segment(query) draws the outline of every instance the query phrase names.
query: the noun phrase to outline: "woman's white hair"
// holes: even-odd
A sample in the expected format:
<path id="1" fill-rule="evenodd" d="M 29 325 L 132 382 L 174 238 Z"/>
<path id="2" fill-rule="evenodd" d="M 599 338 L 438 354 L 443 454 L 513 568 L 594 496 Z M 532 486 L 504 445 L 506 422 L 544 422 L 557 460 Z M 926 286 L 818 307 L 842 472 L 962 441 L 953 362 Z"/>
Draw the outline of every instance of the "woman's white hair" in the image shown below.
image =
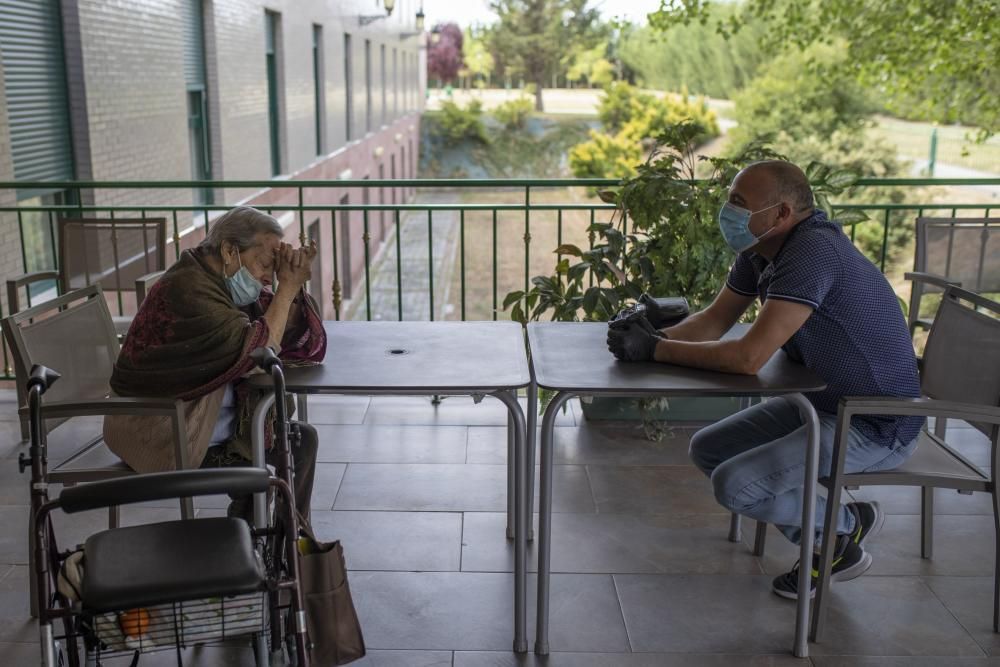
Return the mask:
<path id="1" fill-rule="evenodd" d="M 224 214 L 214 221 L 208 234 L 198 246 L 217 254 L 221 253 L 223 242 L 228 242 L 237 247 L 238 251 L 242 252 L 252 247 L 258 243 L 257 235 L 261 233 L 273 234 L 283 238 L 284 230 L 274 217 L 249 206 L 237 206 Z"/>

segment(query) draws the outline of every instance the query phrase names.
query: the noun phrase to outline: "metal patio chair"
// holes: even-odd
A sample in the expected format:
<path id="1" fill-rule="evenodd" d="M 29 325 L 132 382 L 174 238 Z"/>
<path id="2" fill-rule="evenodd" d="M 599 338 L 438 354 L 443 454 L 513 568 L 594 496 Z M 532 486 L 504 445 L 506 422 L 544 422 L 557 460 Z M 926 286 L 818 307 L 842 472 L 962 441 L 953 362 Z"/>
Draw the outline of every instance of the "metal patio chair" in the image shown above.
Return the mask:
<path id="1" fill-rule="evenodd" d="M 57 220 L 58 271 L 41 271 L 22 275 L 7 281 L 9 312 L 13 315 L 21 310 L 20 290 L 28 290 L 40 283 L 55 282 L 57 294 L 65 294 L 73 290 L 94 284 L 101 286 L 105 293 L 116 293 L 121 305 L 136 288 L 136 280 L 166 269 L 167 218 L 110 219 L 106 218 L 64 218 Z M 112 317 L 116 331 L 121 337 L 127 330 L 132 318 L 126 315 Z M 26 296 L 28 305 L 32 306 L 29 292 Z"/>
<path id="2" fill-rule="evenodd" d="M 811 633 L 813 642 L 819 639 L 825 612 L 824 604 L 829 592 L 829 574 L 832 562 L 835 525 L 833 513 L 839 506 L 843 488 L 876 485 L 917 486 L 922 488 L 921 544 L 923 558 L 932 556 L 933 494 L 935 488 L 953 489 L 963 493 L 982 492 L 991 494 L 996 525 L 1000 525 L 1000 497 L 997 493 L 996 481 L 1000 466 L 997 449 L 1000 442 L 1000 304 L 952 285 L 945 291 L 927 341 L 921 375 L 922 398 L 910 399 L 883 398 L 844 398 L 840 403 L 834 447 L 831 478 L 820 481 L 829 489 L 820 568 Z M 917 451 L 897 469 L 871 473 L 845 474 L 847 426 L 852 416 L 867 414 L 935 416 L 935 434 L 922 430 Z M 964 420 L 989 437 L 991 444 L 991 464 L 987 475 L 943 440 L 943 420 L 948 418 Z M 1000 559 L 994 557 L 994 631 L 1000 631 Z M 995 530 L 994 538 L 1000 555 L 1000 531 Z"/>
<path id="3" fill-rule="evenodd" d="M 163 398 L 130 398 L 110 396 L 109 380 L 120 348 L 105 299 L 99 286 L 91 285 L 5 318 L 0 323 L 11 352 L 17 377 L 19 412 L 23 420 L 27 421 L 26 384 L 29 370 L 38 363 L 62 370 L 63 378 L 47 395 L 47 414 L 52 416 L 44 422 L 45 432 L 74 417 L 120 414 L 156 414 L 168 418 L 175 435 L 175 455 L 181 469 L 188 467 L 184 402 Z M 136 473 L 109 450 L 100 436 L 94 436 L 70 451 L 50 453 L 52 461 L 47 473 L 47 482 L 69 485 L 132 475 Z M 192 501 L 187 499 L 180 502 L 182 512 L 186 518 L 194 515 Z M 118 508 L 112 506 L 109 510 L 109 525 L 114 528 L 118 523 Z M 22 453 L 22 471 L 27 465 Z"/>
<path id="4" fill-rule="evenodd" d="M 916 220 L 916 244 L 913 271 L 904 275 L 912 284 L 908 322 L 912 334 L 917 328 L 930 329 L 933 318 L 921 317 L 920 307 L 923 296 L 929 293 L 942 293 L 950 284 L 978 293 L 1000 293 L 1000 218 L 921 218 Z"/>

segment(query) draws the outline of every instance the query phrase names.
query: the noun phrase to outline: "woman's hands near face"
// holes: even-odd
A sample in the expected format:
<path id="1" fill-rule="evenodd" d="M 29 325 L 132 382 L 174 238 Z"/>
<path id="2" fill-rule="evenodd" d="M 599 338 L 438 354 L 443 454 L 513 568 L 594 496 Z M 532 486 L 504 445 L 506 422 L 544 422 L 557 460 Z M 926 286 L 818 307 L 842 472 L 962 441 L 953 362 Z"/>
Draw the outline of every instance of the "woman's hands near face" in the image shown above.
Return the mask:
<path id="1" fill-rule="evenodd" d="M 294 250 L 290 244 L 283 243 L 275 251 L 275 258 L 276 274 L 279 285 L 287 284 L 297 290 L 303 286 L 311 277 L 311 265 L 317 253 L 315 243 L 312 242 L 308 245 Z"/>

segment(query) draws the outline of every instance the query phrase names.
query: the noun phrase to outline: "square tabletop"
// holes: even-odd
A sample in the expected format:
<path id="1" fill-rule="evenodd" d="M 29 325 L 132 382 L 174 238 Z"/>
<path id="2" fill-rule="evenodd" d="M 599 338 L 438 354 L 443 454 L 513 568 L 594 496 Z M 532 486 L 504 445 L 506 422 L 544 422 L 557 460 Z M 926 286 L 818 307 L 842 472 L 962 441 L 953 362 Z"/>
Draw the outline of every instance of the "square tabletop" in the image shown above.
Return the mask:
<path id="1" fill-rule="evenodd" d="M 654 394 L 667 396 L 698 395 L 751 396 L 819 391 L 825 388 L 824 381 L 804 366 L 791 360 L 783 350 L 778 350 L 756 375 L 743 375 L 704 370 L 657 362 L 635 363 L 617 361 L 606 346 L 607 328 L 607 323 L 547 322 L 528 324 L 528 336 L 535 381 L 540 388 L 586 395 L 637 395 Z M 737 324 L 724 338 L 742 336 L 750 326 Z"/>
<path id="2" fill-rule="evenodd" d="M 518 389 L 531 384 L 523 331 L 519 323 L 507 321 L 465 322 L 439 322 L 327 321 L 323 323 L 328 337 L 326 360 L 320 365 L 288 368 L 285 373 L 286 389 L 294 393 L 449 393 L 472 394 Z M 253 382 L 270 386 L 270 377 L 262 376 Z"/>

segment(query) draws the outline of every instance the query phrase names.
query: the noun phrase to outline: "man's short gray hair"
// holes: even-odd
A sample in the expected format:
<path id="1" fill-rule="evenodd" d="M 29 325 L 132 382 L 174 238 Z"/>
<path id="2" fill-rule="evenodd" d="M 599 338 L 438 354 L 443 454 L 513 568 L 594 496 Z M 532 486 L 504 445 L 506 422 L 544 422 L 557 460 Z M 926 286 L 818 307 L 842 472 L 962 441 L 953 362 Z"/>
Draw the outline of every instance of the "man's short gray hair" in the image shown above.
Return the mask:
<path id="1" fill-rule="evenodd" d="M 199 246 L 217 254 L 221 252 L 223 242 L 228 242 L 236 246 L 241 253 L 258 243 L 257 235 L 261 233 L 268 233 L 283 237 L 284 230 L 274 217 L 249 206 L 237 206 L 224 214 L 214 221 L 208 234 Z"/>
<path id="2" fill-rule="evenodd" d="M 768 173 L 774 181 L 777 195 L 792 202 L 798 212 L 810 210 L 814 207 L 814 195 L 810 184 L 804 172 L 795 164 L 781 160 L 765 160 L 750 164 L 747 168 L 762 169 Z"/>

